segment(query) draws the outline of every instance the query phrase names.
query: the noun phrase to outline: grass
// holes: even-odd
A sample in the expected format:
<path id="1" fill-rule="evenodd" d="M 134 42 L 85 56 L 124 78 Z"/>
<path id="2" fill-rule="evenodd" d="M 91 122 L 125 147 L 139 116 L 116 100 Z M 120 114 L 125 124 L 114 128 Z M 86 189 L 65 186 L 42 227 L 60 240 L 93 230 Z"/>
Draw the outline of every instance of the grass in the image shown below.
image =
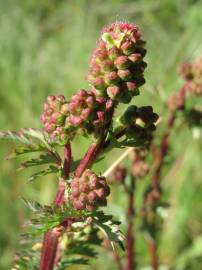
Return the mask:
<path id="1" fill-rule="evenodd" d="M 78 0 L 48 0 L 40 1 L 28 0 L 14 1 L 10 0 L 6 1 L 0 0 L 0 121 L 0 130 L 15 129 L 22 127 L 40 127 L 39 118 L 41 111 L 42 104 L 48 94 L 63 93 L 68 97 L 79 88 L 88 87 L 85 77 L 88 65 L 88 59 L 103 26 L 115 20 L 125 20 L 136 23 L 140 26 L 147 44 L 148 52 L 147 56 L 148 68 L 146 74 L 147 84 L 142 88 L 141 95 L 134 101 L 138 104 L 151 104 L 160 115 L 164 113 L 164 108 L 163 104 L 169 94 L 180 86 L 182 82 L 177 78 L 176 67 L 182 61 L 192 59 L 200 55 L 202 51 L 201 15 L 202 1 L 181 0 L 177 1 L 173 0 L 156 1 L 142 0 L 135 1 L 125 0 L 96 0 L 92 1 Z M 176 141 L 177 134 L 173 134 L 173 140 L 174 156 L 180 159 L 180 170 L 165 178 L 165 187 L 168 191 L 168 196 L 173 206 L 168 212 L 168 216 L 164 224 L 164 233 L 161 240 L 160 252 L 162 256 L 162 263 L 172 263 L 176 269 L 183 269 L 199 270 L 201 263 L 200 257 L 202 230 L 202 216 L 200 206 L 202 192 L 201 177 L 201 144 L 192 138 L 191 130 L 185 130 Z M 28 214 L 19 197 L 26 197 L 38 200 L 44 203 L 50 201 L 54 193 L 55 179 L 46 178 L 31 185 L 26 184 L 27 173 L 18 173 L 14 172 L 20 162 L 9 162 L 4 159 L 8 150 L 12 149 L 12 145 L 1 144 L 0 153 L 1 167 L 0 182 L 0 203 L 1 211 L 0 234 L 0 270 L 9 269 L 14 252 L 18 246 L 20 227 Z M 138 247 L 139 251 L 138 255 L 142 266 L 146 266 L 145 255 L 145 246 L 140 236 Z M 116 157 L 114 152 L 108 160 L 95 167 L 97 171 L 105 170 Z M 79 140 L 74 148 L 75 154 L 79 155 L 79 150 L 87 143 Z M 115 197 L 111 203 L 112 211 L 115 204 L 123 199 Z M 105 269 L 114 269 L 110 258 Z M 98 262 L 100 266 L 106 258 L 102 256 Z M 90 269 L 98 268 L 94 262 Z"/>

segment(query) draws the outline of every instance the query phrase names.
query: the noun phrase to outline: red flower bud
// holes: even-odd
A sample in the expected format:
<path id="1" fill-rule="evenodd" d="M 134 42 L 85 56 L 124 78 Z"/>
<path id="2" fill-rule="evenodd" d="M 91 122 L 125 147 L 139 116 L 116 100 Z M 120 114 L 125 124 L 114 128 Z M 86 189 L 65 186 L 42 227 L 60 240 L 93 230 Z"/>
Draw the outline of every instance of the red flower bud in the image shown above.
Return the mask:
<path id="1" fill-rule="evenodd" d="M 91 211 L 95 210 L 100 206 L 106 205 L 106 197 L 109 195 L 110 191 L 108 186 L 104 177 L 98 177 L 96 174 L 89 170 L 86 170 L 82 175 L 80 178 L 74 178 L 71 183 L 71 195 L 72 203 L 75 209 L 79 210 L 83 210 L 85 209 L 89 211 Z M 79 187 L 78 185 L 79 182 Z"/>

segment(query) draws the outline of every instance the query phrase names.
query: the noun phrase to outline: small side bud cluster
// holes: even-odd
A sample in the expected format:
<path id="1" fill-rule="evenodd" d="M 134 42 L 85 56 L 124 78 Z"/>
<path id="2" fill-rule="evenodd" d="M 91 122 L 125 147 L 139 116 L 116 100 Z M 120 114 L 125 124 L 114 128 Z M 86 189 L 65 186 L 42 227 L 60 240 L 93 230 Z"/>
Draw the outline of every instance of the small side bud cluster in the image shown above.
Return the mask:
<path id="1" fill-rule="evenodd" d="M 71 185 L 71 197 L 74 208 L 78 210 L 86 210 L 91 211 L 95 210 L 100 206 L 105 206 L 107 203 L 106 197 L 110 194 L 110 190 L 108 185 L 107 184 L 105 177 L 99 177 L 94 173 L 91 170 L 87 169 L 82 175 L 80 178 L 76 177 L 72 180 Z"/>
<path id="2" fill-rule="evenodd" d="M 147 65 L 143 60 L 146 52 L 144 48 L 145 42 L 140 39 L 141 35 L 136 25 L 121 22 L 117 22 L 108 26 L 103 29 L 101 38 L 97 41 L 97 46 L 94 51 L 90 61 L 90 69 L 87 77 L 89 82 L 98 94 L 105 97 L 109 97 L 114 100 L 125 103 L 129 103 L 132 97 L 139 94 L 138 88 L 145 83 L 143 72 Z"/>
<path id="3" fill-rule="evenodd" d="M 137 141 L 142 142 L 149 142 L 152 136 L 153 130 L 154 132 L 156 128 L 155 124 L 158 119 L 158 115 L 157 114 L 153 112 L 153 108 L 150 106 L 137 107 L 133 105 L 128 107 L 128 108 L 120 119 L 120 124 L 121 122 L 122 126 L 126 128 L 126 135 L 130 138 L 136 138 Z"/>
<path id="4" fill-rule="evenodd" d="M 178 92 L 174 93 L 170 96 L 168 100 L 167 105 L 170 110 L 170 111 L 175 112 L 175 111 L 183 109 L 185 104 L 185 91 L 182 91 L 184 89 L 180 89 L 182 90 Z"/>
<path id="5" fill-rule="evenodd" d="M 149 166 L 145 161 L 145 152 L 140 149 L 135 149 L 134 152 L 134 158 L 131 171 L 133 176 L 137 179 L 141 179 L 145 177 L 149 172 Z"/>
<path id="6" fill-rule="evenodd" d="M 108 113 L 112 107 L 112 102 L 111 100 L 107 100 L 101 97 L 96 97 L 96 95 L 91 91 L 87 91 L 83 89 L 81 89 L 74 95 L 72 97 L 68 105 L 68 109 L 69 115 L 67 119 L 68 119 L 68 123 L 69 125 L 74 127 L 75 128 L 79 128 L 85 132 L 91 133 L 94 132 L 94 133 L 98 132 L 99 128 L 103 127 L 108 121 Z"/>
<path id="7" fill-rule="evenodd" d="M 48 96 L 43 108 L 43 113 L 41 116 L 41 121 L 44 127 L 44 131 L 48 133 L 50 136 L 52 140 L 56 140 L 63 143 L 66 143 L 68 139 L 70 139 L 73 134 L 72 132 L 71 134 L 71 130 L 67 130 L 67 124 L 68 108 L 68 104 L 63 95 L 59 95 L 55 96 L 51 95 L 53 96 Z"/>
<path id="8" fill-rule="evenodd" d="M 194 96 L 198 96 L 202 95 L 202 58 L 199 58 L 199 59 L 195 61 L 192 63 L 185 63 L 180 66 L 179 72 L 182 77 L 186 82 L 185 84 L 186 90 L 186 91 Z"/>
<path id="9" fill-rule="evenodd" d="M 113 170 L 113 173 L 110 180 L 111 180 L 111 183 L 123 183 L 126 177 L 127 173 L 126 167 L 125 169 L 123 166 L 119 165 Z"/>
<path id="10" fill-rule="evenodd" d="M 147 190 L 146 194 L 147 192 L 147 196 L 145 196 L 146 198 L 146 203 L 148 206 L 152 206 L 158 202 L 161 196 L 162 192 L 160 188 L 154 187 L 156 188 L 151 188 L 148 190 Z"/>

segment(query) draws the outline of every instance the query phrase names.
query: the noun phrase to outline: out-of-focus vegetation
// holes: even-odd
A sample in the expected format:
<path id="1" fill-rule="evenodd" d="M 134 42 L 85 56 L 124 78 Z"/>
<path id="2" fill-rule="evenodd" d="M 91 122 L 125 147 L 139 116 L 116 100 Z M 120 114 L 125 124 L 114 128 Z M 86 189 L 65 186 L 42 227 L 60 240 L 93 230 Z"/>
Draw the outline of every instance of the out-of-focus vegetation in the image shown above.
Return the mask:
<path id="1" fill-rule="evenodd" d="M 148 54 L 146 58 L 148 65 L 146 72 L 147 83 L 142 88 L 140 96 L 134 99 L 134 103 L 152 105 L 159 115 L 163 115 L 165 108 L 164 104 L 170 93 L 181 86 L 182 82 L 176 74 L 176 68 L 183 60 L 190 60 L 202 55 L 202 2 L 194 0 L 152 0 L 92 0 L 46 0 L 42 1 L 26 0 L 16 1 L 10 0 L 0 1 L 0 130 L 14 129 L 22 127 L 40 127 L 39 117 L 41 112 L 42 104 L 48 94 L 64 93 L 68 97 L 76 90 L 82 87 L 88 87 L 85 77 L 88 65 L 88 59 L 103 26 L 116 20 L 125 20 L 138 24 L 147 43 Z M 167 211 L 162 234 L 159 240 L 159 252 L 161 256 L 161 264 L 172 265 L 172 269 L 186 269 L 197 270 L 202 268 L 202 213 L 201 209 L 202 183 L 201 169 L 202 159 L 202 147 L 200 143 L 201 137 L 196 141 L 196 131 L 185 129 L 180 134 L 177 129 L 173 134 L 172 155 L 170 159 L 177 160 L 170 173 L 165 176 L 163 185 L 172 207 Z M 56 179 L 47 177 L 32 184 L 26 184 L 27 173 L 16 173 L 19 162 L 9 162 L 4 159 L 8 151 L 12 149 L 12 145 L 1 144 L 0 153 L 0 205 L 1 211 L 0 234 L 0 270 L 10 269 L 11 261 L 19 243 L 20 228 L 28 214 L 27 210 L 20 199 L 21 196 L 37 200 L 43 203 L 50 202 L 55 190 Z M 111 209 L 123 222 L 124 229 L 124 198 L 115 190 L 112 194 L 109 205 Z M 140 263 L 140 269 L 147 269 L 148 261 L 145 243 L 141 234 L 137 238 L 137 258 Z M 115 269 L 113 262 L 101 253 L 100 258 L 90 266 L 82 269 L 101 269 L 101 265 L 105 264 L 105 269 Z M 95 167 L 98 172 L 105 170 L 116 157 L 114 152 L 108 159 Z M 78 155 L 80 151 L 84 151 L 86 142 L 79 139 L 74 148 L 74 152 Z"/>

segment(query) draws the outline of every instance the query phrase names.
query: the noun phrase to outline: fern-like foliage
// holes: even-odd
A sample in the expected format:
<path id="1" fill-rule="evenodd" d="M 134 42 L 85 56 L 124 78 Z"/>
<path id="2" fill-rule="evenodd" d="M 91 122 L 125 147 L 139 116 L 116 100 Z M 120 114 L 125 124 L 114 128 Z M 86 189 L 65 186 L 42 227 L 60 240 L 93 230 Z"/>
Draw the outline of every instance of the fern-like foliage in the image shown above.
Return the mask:
<path id="1" fill-rule="evenodd" d="M 22 270 L 29 269 L 33 270 L 38 269 L 39 261 L 39 255 L 42 245 L 42 235 L 52 229 L 60 225 L 66 220 L 74 219 L 74 222 L 68 227 L 61 240 L 62 259 L 58 263 L 56 269 L 59 270 L 63 270 L 68 269 L 69 266 L 76 264 L 88 264 L 90 259 L 95 258 L 97 255 L 96 246 L 100 246 L 102 241 L 98 235 L 99 231 L 103 233 L 105 238 L 106 236 L 113 246 L 117 243 L 123 248 L 122 242 L 124 237 L 119 228 L 120 222 L 114 221 L 112 216 L 106 214 L 102 211 L 91 212 L 74 210 L 71 204 L 61 205 L 62 206 L 50 205 L 43 206 L 37 202 L 29 201 L 24 199 L 24 201 L 29 208 L 34 212 L 34 217 L 27 224 L 27 231 L 22 235 L 21 248 L 20 254 L 17 255 L 17 261 L 13 269 L 18 269 Z"/>

